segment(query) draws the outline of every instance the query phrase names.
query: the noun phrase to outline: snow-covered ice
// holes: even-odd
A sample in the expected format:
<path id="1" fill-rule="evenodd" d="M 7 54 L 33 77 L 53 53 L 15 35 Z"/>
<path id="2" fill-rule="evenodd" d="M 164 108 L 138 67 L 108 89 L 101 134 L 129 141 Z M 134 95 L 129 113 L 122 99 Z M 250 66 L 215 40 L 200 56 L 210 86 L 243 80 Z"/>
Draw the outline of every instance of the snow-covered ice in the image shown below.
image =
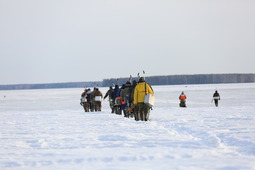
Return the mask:
<path id="1" fill-rule="evenodd" d="M 33 90 L 0 91 L 0 170 L 15 169 L 30 170 L 59 169 L 63 170 L 84 169 L 146 169 L 218 169 L 222 170 L 233 169 L 255 169 L 255 83 L 247 84 L 223 84 L 197 85 L 153 86 L 156 98 L 155 106 L 151 112 L 151 121 L 147 122 L 138 121 L 111 113 L 108 105 L 108 101 L 104 99 L 102 112 L 85 113 L 79 103 L 80 95 L 84 89 L 55 89 Z M 187 108 L 178 108 L 178 97 L 183 90 L 187 96 Z M 210 101 L 216 88 L 222 96 L 218 108 Z M 104 95 L 109 88 L 100 88 Z"/>

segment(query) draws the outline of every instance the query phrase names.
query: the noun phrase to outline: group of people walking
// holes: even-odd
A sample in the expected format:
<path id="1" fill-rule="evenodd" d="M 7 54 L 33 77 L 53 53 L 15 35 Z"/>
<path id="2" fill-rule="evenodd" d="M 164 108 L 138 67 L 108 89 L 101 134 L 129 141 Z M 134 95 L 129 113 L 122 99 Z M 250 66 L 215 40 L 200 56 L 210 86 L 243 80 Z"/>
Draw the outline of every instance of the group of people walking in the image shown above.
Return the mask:
<path id="1" fill-rule="evenodd" d="M 149 121 L 150 111 L 152 109 L 152 105 L 146 102 L 145 99 L 147 94 L 154 95 L 154 92 L 151 86 L 147 83 L 145 81 L 144 77 L 140 77 L 137 83 L 135 79 L 132 83 L 128 81 L 120 87 L 116 84 L 114 87 L 110 86 L 109 89 L 103 97 L 102 93 L 97 87 L 92 91 L 89 89 L 85 89 L 81 95 L 81 99 L 80 103 L 83 107 L 86 113 L 87 112 L 101 111 L 102 105 L 102 100 L 108 97 L 109 99 L 109 105 L 111 109 L 111 113 L 114 113 L 120 115 L 124 114 L 124 117 L 130 118 L 129 117 L 133 118 L 137 121 L 141 120 L 142 121 Z M 183 91 L 179 97 L 180 102 L 179 105 L 181 107 L 186 107 L 186 100 L 187 98 Z M 213 99 L 216 107 L 218 107 L 218 101 L 220 100 L 220 96 L 217 89 L 213 95 Z"/>
<path id="2" fill-rule="evenodd" d="M 94 89 L 92 92 L 91 89 L 85 89 L 83 93 L 81 95 L 81 99 L 80 103 L 83 107 L 85 112 L 89 112 L 90 111 L 92 112 L 97 111 L 101 111 L 102 106 L 101 101 L 102 103 L 102 98 L 103 96 L 101 92 L 98 88 L 94 88 Z"/>
<path id="3" fill-rule="evenodd" d="M 114 88 L 110 86 L 103 99 L 109 98 L 109 105 L 111 109 L 111 113 L 114 113 L 120 115 L 124 114 L 124 117 L 130 118 L 129 117 L 133 118 L 137 121 L 141 120 L 142 121 L 148 121 L 149 119 L 150 112 L 151 108 L 151 105 L 146 104 L 144 101 L 145 95 L 148 94 L 154 95 L 154 93 L 152 87 L 147 83 L 145 81 L 144 77 L 140 77 L 138 81 L 138 83 L 135 79 L 132 83 L 128 81 L 120 87 L 117 85 L 114 86 Z M 81 95 L 81 104 L 84 108 L 85 112 L 90 111 L 101 111 L 101 104 L 102 100 L 98 101 L 96 99 L 99 95 L 102 99 L 102 93 L 97 89 L 100 93 L 90 92 L 90 91 L 85 89 L 85 90 Z M 100 109 L 96 109 L 97 104 L 98 105 Z M 98 102 L 98 104 L 95 103 Z"/>
<path id="4" fill-rule="evenodd" d="M 117 85 L 115 85 L 114 90 L 111 86 L 105 95 L 103 99 L 109 98 L 109 103 L 111 110 L 112 113 L 115 113 L 121 115 L 123 111 L 124 117 L 129 117 L 133 118 L 137 121 L 141 120 L 142 121 L 148 121 L 151 107 L 145 103 L 144 102 L 145 94 L 150 94 L 154 95 L 153 89 L 150 85 L 146 83 L 144 78 L 140 77 L 138 81 L 138 83 L 135 79 L 132 83 L 128 81 L 120 87 Z"/>
<path id="5" fill-rule="evenodd" d="M 187 98 L 183 91 L 182 92 L 179 97 L 180 102 L 179 105 L 181 107 L 187 107 L 186 104 L 186 100 Z M 220 100 L 220 96 L 217 90 L 216 90 L 213 95 L 213 97 L 212 101 L 214 101 L 216 107 L 218 107 L 218 101 Z"/>

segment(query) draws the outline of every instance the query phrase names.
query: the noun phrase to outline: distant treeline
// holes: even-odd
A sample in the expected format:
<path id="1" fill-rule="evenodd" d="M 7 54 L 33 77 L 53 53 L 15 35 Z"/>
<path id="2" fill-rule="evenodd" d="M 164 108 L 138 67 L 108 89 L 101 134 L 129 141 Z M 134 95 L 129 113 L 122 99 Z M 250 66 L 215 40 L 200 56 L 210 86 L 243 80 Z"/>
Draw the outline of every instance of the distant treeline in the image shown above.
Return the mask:
<path id="1" fill-rule="evenodd" d="M 61 83 L 57 83 L 39 84 L 26 84 L 8 85 L 0 85 L 0 90 L 13 90 L 30 89 L 45 89 L 62 88 L 83 88 L 100 87 L 102 86 L 102 82 L 100 81 L 97 81 L 93 82 L 75 82 Z"/>
<path id="2" fill-rule="evenodd" d="M 155 76 L 145 77 L 146 82 L 152 85 L 170 85 L 191 84 L 208 84 L 229 83 L 250 83 L 255 82 L 255 74 L 198 74 L 194 75 L 173 75 L 159 76 Z M 102 85 L 105 86 L 111 86 L 114 84 L 122 85 L 123 84 L 128 80 L 130 80 L 130 78 L 119 78 L 117 79 L 104 79 Z M 138 80 L 138 76 L 131 79 L 134 80 Z"/>
<path id="3" fill-rule="evenodd" d="M 255 74 L 198 74 L 194 75 L 173 75 L 159 76 L 155 76 L 145 77 L 146 82 L 152 85 L 168 85 L 191 84 L 207 84 L 230 83 L 251 83 L 255 82 Z M 85 82 L 78 82 L 60 83 L 38 84 L 28 84 L 6 85 L 0 85 L 0 90 L 11 90 L 32 89 L 36 89 L 69 88 L 86 88 L 101 87 L 105 87 L 112 86 L 116 84 L 121 85 L 126 83 L 126 81 L 130 80 L 138 80 L 138 77 L 134 77 L 131 79 L 128 77 L 126 78 L 120 78 L 104 79 L 103 81 Z"/>

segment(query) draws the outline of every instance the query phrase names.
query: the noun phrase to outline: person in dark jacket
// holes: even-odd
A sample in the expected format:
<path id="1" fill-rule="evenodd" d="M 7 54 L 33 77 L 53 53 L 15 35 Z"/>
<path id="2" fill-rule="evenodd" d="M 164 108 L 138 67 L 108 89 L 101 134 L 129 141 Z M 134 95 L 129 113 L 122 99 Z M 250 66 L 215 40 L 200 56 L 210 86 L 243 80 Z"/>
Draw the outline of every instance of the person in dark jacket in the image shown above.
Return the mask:
<path id="1" fill-rule="evenodd" d="M 110 86 L 108 91 L 106 93 L 104 97 L 104 99 L 108 97 L 109 97 L 109 105 L 112 111 L 111 113 L 114 113 L 114 103 L 112 98 L 113 96 L 114 91 L 112 87 L 113 86 Z"/>
<path id="2" fill-rule="evenodd" d="M 115 98 L 118 97 L 120 92 L 119 86 L 117 85 L 115 85 L 115 87 L 113 91 L 112 98 L 113 100 L 117 99 Z"/>
<path id="3" fill-rule="evenodd" d="M 133 80 L 132 85 L 130 89 L 131 90 L 130 103 L 133 103 L 134 99 L 133 101 L 134 94 L 134 91 L 137 84 L 137 81 L 135 80 Z"/>
<path id="4" fill-rule="evenodd" d="M 91 112 L 94 112 L 95 110 L 95 95 L 94 94 L 96 90 L 96 87 L 94 87 L 94 89 L 90 94 L 90 108 Z"/>
<path id="5" fill-rule="evenodd" d="M 134 119 L 137 121 L 141 120 L 140 118 L 140 114 L 138 114 L 138 106 L 136 105 L 134 105 L 134 91 L 137 84 L 137 81 L 135 80 L 133 80 L 132 85 L 130 89 L 131 93 L 130 96 L 130 105 L 131 103 L 129 110 L 129 111 L 133 116 L 134 114 Z"/>
<path id="6" fill-rule="evenodd" d="M 121 90 L 120 95 L 122 99 L 122 109 L 124 113 L 124 116 L 127 117 L 132 116 L 130 115 L 129 114 L 128 109 L 130 105 L 130 97 L 131 93 L 130 88 L 131 90 L 131 85 L 130 81 L 127 81 L 126 83 Z"/>
<path id="7" fill-rule="evenodd" d="M 88 105 L 90 112 L 91 110 L 91 97 L 90 96 L 92 92 L 90 88 L 88 90 L 87 88 L 86 97 L 87 101 L 89 106 Z"/>
<path id="8" fill-rule="evenodd" d="M 121 100 L 120 93 L 120 89 L 118 85 L 115 85 L 115 86 L 112 99 L 113 99 L 114 103 L 114 109 L 115 113 L 121 115 Z"/>
<path id="9" fill-rule="evenodd" d="M 216 90 L 214 94 L 213 95 L 213 99 L 216 107 L 218 107 L 218 101 L 220 100 L 220 96 L 217 90 Z"/>

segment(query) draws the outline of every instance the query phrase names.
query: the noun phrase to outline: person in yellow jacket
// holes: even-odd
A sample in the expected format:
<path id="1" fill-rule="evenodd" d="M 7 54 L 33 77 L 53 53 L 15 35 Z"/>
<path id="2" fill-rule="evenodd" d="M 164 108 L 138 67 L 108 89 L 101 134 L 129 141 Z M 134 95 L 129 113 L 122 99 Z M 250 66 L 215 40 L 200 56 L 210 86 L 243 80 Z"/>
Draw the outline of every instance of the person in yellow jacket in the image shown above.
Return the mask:
<path id="1" fill-rule="evenodd" d="M 135 88 L 134 93 L 134 106 L 135 104 L 138 108 L 138 116 L 140 120 L 144 121 L 148 121 L 149 119 L 150 107 L 146 104 L 144 102 L 145 94 L 154 94 L 153 90 L 150 85 L 146 83 L 143 77 L 141 77 L 138 82 L 138 83 Z"/>

